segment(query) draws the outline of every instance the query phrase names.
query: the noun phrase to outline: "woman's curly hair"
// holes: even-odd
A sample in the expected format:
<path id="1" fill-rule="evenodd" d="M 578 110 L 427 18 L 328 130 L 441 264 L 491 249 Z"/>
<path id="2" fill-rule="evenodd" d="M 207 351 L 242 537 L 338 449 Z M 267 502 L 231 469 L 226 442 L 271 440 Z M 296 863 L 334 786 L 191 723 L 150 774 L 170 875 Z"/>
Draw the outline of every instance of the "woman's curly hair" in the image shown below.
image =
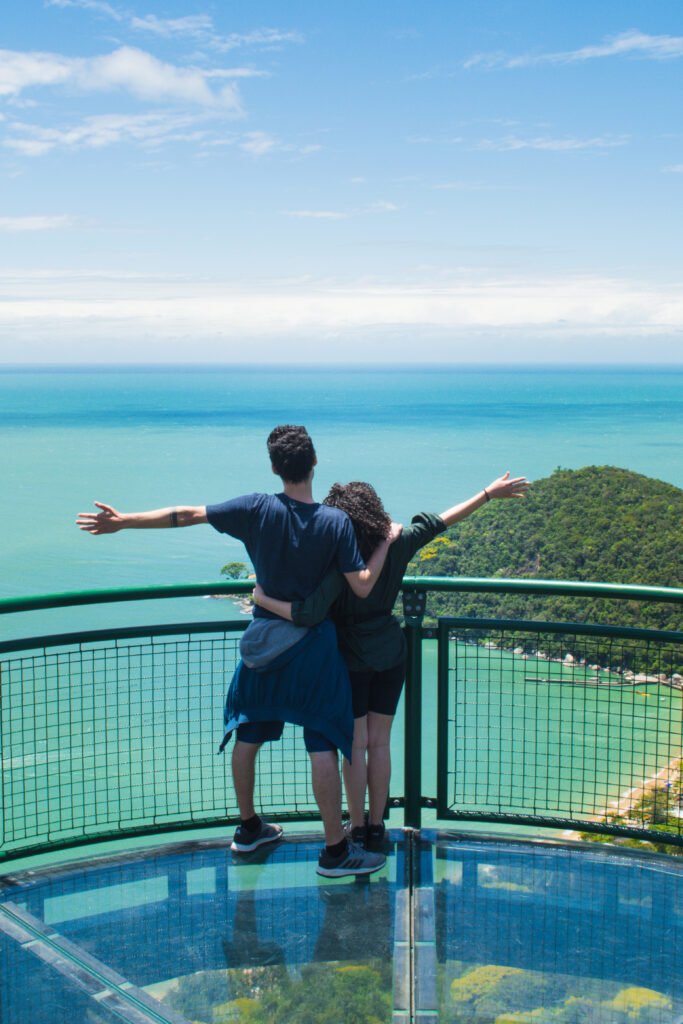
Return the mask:
<path id="1" fill-rule="evenodd" d="M 354 528 L 361 555 L 366 562 L 379 543 L 388 536 L 391 523 L 391 518 L 386 512 L 374 488 L 369 483 L 353 481 L 345 485 L 334 483 L 324 501 L 325 505 L 338 508 L 347 513 Z"/>

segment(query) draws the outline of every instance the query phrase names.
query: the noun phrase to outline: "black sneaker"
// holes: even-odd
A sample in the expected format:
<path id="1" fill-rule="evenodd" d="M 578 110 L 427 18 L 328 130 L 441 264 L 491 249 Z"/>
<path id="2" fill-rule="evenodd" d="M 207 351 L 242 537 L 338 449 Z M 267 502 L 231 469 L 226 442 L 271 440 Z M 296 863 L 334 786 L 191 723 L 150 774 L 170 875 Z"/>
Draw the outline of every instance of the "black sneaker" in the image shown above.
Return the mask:
<path id="1" fill-rule="evenodd" d="M 372 873 L 382 868 L 386 862 L 386 857 L 382 854 L 370 853 L 349 840 L 346 851 L 336 857 L 329 854 L 325 848 L 320 852 L 318 864 L 317 873 L 326 877 L 341 877 L 351 875 L 364 875 Z"/>
<path id="2" fill-rule="evenodd" d="M 281 838 L 283 831 L 281 826 L 271 824 L 261 821 L 259 827 L 253 831 L 249 831 L 242 826 L 238 826 L 231 844 L 231 849 L 236 852 L 244 853 L 252 851 L 262 845 L 276 841 Z"/>
<path id="3" fill-rule="evenodd" d="M 367 814 L 366 816 L 365 824 L 361 826 L 352 827 L 350 820 L 346 822 L 344 830 L 347 837 L 350 841 L 359 846 L 365 847 L 366 841 Z"/>
<path id="4" fill-rule="evenodd" d="M 369 851 L 377 852 L 383 849 L 386 836 L 386 830 L 384 824 L 380 823 L 379 825 L 367 824 L 366 831 L 365 847 Z"/>

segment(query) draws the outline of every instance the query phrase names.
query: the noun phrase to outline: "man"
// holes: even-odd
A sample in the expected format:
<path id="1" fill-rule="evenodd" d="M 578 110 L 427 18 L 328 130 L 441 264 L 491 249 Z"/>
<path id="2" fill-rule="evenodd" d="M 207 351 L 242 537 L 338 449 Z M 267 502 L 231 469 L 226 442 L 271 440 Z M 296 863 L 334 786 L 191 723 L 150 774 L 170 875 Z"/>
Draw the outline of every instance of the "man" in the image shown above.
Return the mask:
<path id="1" fill-rule="evenodd" d="M 244 542 L 264 591 L 285 600 L 304 599 L 314 590 L 329 568 L 336 565 L 358 597 L 367 597 L 381 571 L 391 540 L 387 539 L 364 566 L 351 524 L 345 513 L 314 502 L 311 485 L 317 460 L 311 439 L 303 426 L 277 426 L 267 439 L 272 471 L 282 479 L 283 491 L 277 494 L 249 494 L 217 505 L 176 507 L 136 513 L 120 513 L 110 506 L 95 501 L 99 513 L 80 513 L 76 522 L 79 528 L 97 536 L 125 529 L 185 527 L 205 523 Z M 285 692 L 292 696 L 277 720 L 268 720 L 269 709 L 277 704 L 272 695 L 253 697 L 265 687 L 249 687 L 250 669 L 240 666 L 231 685 L 228 702 L 238 689 L 234 719 L 227 724 L 237 732 L 232 759 L 232 773 L 241 819 L 231 848 L 243 853 L 279 839 L 283 829 L 258 817 L 253 803 L 256 755 L 262 743 L 279 739 L 284 725 L 280 718 L 304 725 L 304 737 L 310 760 L 313 791 L 322 817 L 326 845 L 319 858 L 318 872 L 328 877 L 371 873 L 384 865 L 385 858 L 348 843 L 341 826 L 341 790 L 337 750 L 339 732 L 321 709 L 331 702 L 341 701 L 341 716 L 352 717 L 346 672 L 337 649 L 334 628 L 329 622 L 312 634 L 290 644 L 291 655 L 286 662 Z M 259 679 L 260 684 L 274 677 L 269 665 L 279 665 L 276 654 Z M 323 695 L 314 714 L 306 705 L 306 694 L 313 700 L 315 694 Z M 256 645 L 267 648 L 273 640 L 266 627 Z M 263 609 L 255 608 L 255 619 L 278 619 Z M 297 675 L 296 693 L 290 682 Z"/>

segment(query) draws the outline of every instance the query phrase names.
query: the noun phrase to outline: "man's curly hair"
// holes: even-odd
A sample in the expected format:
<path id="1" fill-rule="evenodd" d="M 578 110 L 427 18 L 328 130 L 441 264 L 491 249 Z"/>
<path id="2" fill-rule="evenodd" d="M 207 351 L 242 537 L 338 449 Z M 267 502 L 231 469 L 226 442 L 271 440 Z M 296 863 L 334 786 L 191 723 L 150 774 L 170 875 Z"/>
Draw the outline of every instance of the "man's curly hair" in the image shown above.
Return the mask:
<path id="1" fill-rule="evenodd" d="M 270 433 L 267 442 L 268 451 L 274 470 L 285 482 L 294 483 L 300 483 L 307 479 L 315 464 L 316 454 L 312 441 L 306 429 L 302 426 L 286 424 L 278 426 Z"/>
<path id="2" fill-rule="evenodd" d="M 388 537 L 391 520 L 375 490 L 369 483 L 353 481 L 345 485 L 335 483 L 324 501 L 325 505 L 338 508 L 347 513 L 353 525 L 361 555 L 366 562 L 380 542 Z"/>

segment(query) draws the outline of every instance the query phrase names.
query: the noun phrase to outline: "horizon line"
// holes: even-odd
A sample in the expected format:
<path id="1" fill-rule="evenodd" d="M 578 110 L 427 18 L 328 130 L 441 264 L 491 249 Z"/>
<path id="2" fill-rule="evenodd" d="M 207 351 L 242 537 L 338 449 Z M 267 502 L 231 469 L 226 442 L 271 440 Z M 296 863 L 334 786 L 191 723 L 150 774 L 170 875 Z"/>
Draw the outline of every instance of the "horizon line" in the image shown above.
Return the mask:
<path id="1" fill-rule="evenodd" d="M 202 362 L 179 361 L 165 362 L 132 362 L 90 363 L 86 362 L 34 363 L 0 363 L 0 373 L 12 372 L 137 371 L 143 372 L 173 370 L 199 371 L 221 369 L 236 371 L 261 372 L 341 371 L 382 372 L 450 369 L 455 370 L 485 370 L 489 372 L 538 369 L 543 370 L 598 370 L 602 369 L 619 370 L 683 370 L 683 362 L 622 361 L 578 362 L 534 361 L 525 362 L 459 362 L 455 361 L 413 362 L 403 361 L 390 364 L 383 362 L 372 363 L 356 362 L 297 362 L 237 363 L 212 361 Z"/>

